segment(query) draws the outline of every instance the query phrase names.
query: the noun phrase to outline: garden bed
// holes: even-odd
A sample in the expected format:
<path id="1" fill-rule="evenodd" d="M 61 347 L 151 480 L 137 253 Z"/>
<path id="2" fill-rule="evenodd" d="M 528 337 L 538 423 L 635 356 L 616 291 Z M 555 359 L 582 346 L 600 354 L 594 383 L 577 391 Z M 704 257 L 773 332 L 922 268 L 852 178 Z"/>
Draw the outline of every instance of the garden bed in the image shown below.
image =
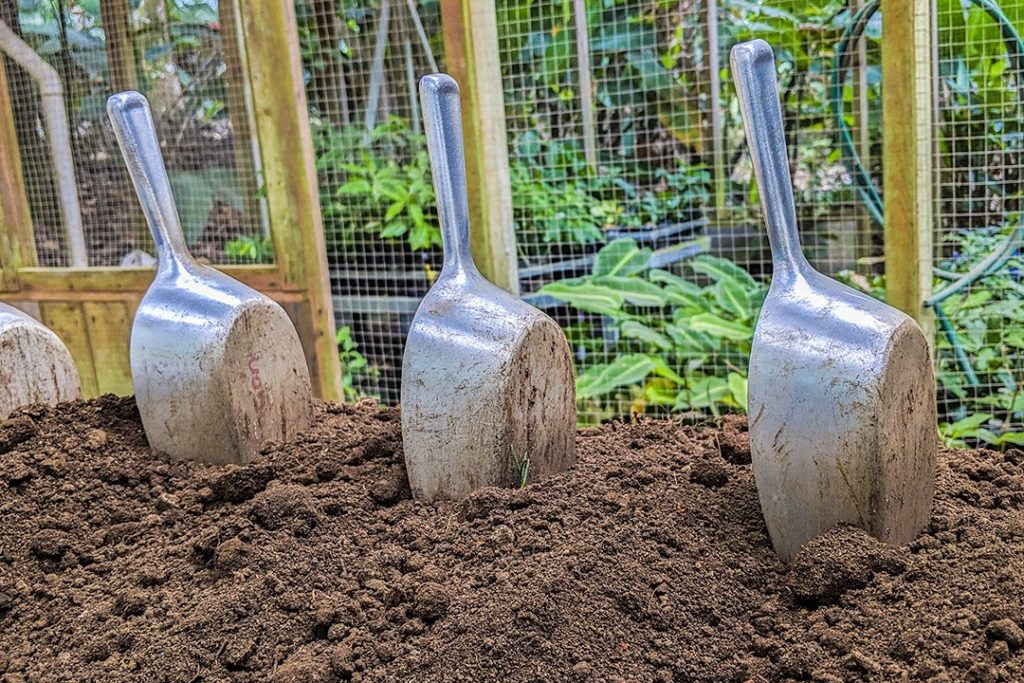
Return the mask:
<path id="1" fill-rule="evenodd" d="M 1024 452 L 942 451 L 933 516 L 928 530 L 907 548 L 884 547 L 854 529 L 836 529 L 809 546 L 789 570 L 773 556 L 759 512 L 742 419 L 729 418 L 719 425 L 650 420 L 612 424 L 580 433 L 576 468 L 521 490 L 484 489 L 462 502 L 424 506 L 410 500 L 402 464 L 399 413 L 369 405 L 318 405 L 316 427 L 301 440 L 271 448 L 253 465 L 226 468 L 161 462 L 149 456 L 132 399 L 105 398 L 47 409 L 28 410 L 0 426 L 0 681 L 298 681 L 753 680 L 1021 680 L 1024 676 L 1024 607 Z"/>

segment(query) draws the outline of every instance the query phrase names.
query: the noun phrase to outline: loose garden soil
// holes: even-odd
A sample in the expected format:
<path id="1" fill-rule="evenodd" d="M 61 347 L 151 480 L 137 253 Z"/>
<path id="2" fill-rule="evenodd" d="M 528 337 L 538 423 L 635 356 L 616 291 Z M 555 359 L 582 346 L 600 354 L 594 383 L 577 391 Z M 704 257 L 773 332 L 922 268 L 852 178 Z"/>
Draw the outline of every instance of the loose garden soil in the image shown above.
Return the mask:
<path id="1" fill-rule="evenodd" d="M 579 463 L 570 471 L 519 490 L 484 489 L 463 502 L 425 505 L 410 500 L 403 468 L 399 414 L 373 405 L 318 405 L 316 428 L 296 442 L 273 445 L 252 465 L 228 468 L 162 462 L 149 454 L 132 399 L 107 397 L 48 409 L 26 409 L 0 425 L 0 681 L 271 681 L 275 683 L 345 681 L 854 681 L 1024 681 L 1024 452 L 941 451 L 934 512 L 927 530 L 907 548 L 885 547 L 854 529 L 836 528 L 807 547 L 789 569 L 774 557 L 759 511 L 743 422 L 736 418 L 701 424 L 655 420 L 611 424 L 578 434 Z"/>

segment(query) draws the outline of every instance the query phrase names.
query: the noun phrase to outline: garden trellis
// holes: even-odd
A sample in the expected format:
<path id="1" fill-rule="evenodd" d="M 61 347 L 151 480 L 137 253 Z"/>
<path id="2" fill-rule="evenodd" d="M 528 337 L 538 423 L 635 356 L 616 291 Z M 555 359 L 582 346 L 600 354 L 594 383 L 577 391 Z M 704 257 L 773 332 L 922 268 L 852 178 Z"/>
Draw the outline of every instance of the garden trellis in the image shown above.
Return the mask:
<path id="1" fill-rule="evenodd" d="M 934 334 L 941 418 L 948 438 L 1014 439 L 1021 426 L 1022 287 L 1019 281 L 1020 77 L 1005 28 L 1024 29 L 1024 3 L 1014 0 L 867 1 L 686 0 L 682 2 L 513 0 L 298 0 L 284 9 L 244 0 L 40 1 L 2 4 L 1 18 L 62 77 L 89 269 L 69 268 L 68 235 L 35 81 L 6 59 L 6 142 L 0 149 L 7 249 L 3 263 L 7 299 L 26 302 L 67 341 L 82 366 L 85 391 L 125 390 L 125 337 L 151 248 L 100 106 L 112 91 L 138 87 L 152 99 L 186 229 L 195 254 L 239 274 L 290 303 L 324 392 L 397 402 L 404 340 L 412 315 L 440 268 L 439 232 L 414 84 L 437 68 L 454 74 L 462 84 L 476 256 L 492 279 L 554 316 L 567 332 L 576 362 L 580 417 L 591 421 L 634 412 L 717 412 L 743 409 L 749 337 L 771 271 L 726 54 L 740 40 L 760 36 L 775 46 L 802 237 L 813 264 L 917 316 Z M 932 322 L 930 293 L 964 273 L 994 253 L 1000 267 L 943 299 L 940 320 Z M 342 384 L 335 387 L 335 357 L 340 357 Z"/>
<path id="2" fill-rule="evenodd" d="M 72 144 L 63 151 L 75 168 L 86 243 L 86 267 L 70 261 L 51 169 L 61 161 L 47 151 L 34 78 L 11 59 L 5 57 L 0 98 L 0 166 L 4 174 L 2 206 L 4 297 L 34 314 L 61 336 L 78 364 L 84 394 L 132 392 L 127 343 L 134 311 L 153 274 L 151 246 L 111 131 L 103 120 L 103 101 L 114 91 L 139 88 L 152 99 L 183 223 L 194 253 L 276 299 L 288 311 L 302 339 L 315 388 L 321 395 L 336 396 L 340 382 L 325 269 L 309 123 L 302 96 L 302 73 L 295 44 L 295 16 L 288 5 L 261 2 L 175 3 L 112 0 L 98 3 L 3 2 L 0 17 L 36 54 L 45 58 L 60 77 Z"/>

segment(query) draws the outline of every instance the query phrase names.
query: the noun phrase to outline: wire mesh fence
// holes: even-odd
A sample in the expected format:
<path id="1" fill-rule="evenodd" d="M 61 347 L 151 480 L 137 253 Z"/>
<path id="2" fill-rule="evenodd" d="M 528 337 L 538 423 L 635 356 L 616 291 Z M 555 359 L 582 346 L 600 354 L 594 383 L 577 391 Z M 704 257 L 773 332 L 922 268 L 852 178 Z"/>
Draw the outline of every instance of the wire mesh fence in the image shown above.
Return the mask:
<path id="1" fill-rule="evenodd" d="M 978 439 L 998 444 L 1019 443 L 1024 400 L 1021 350 L 1024 346 L 1020 248 L 1021 230 L 1021 135 L 1024 53 L 1019 31 L 1024 30 L 1024 4 L 1013 2 L 969 1 L 939 3 L 936 15 L 936 194 L 935 313 L 941 325 L 937 340 L 940 413 L 948 424 L 942 429 L 949 440 Z"/>
<path id="2" fill-rule="evenodd" d="M 47 118 L 55 97 L 44 97 L 33 72 L 6 55 L 4 61 L 40 266 L 88 265 L 93 266 L 144 265 L 152 261 L 153 246 L 103 109 L 108 95 L 122 89 L 140 89 L 150 100 L 187 240 L 197 257 L 217 264 L 272 261 L 260 197 L 242 53 L 239 46 L 233 2 L 206 0 L 80 2 L 40 0 L 3 3 L 0 17 L 17 37 L 7 40 L 14 50 L 22 40 L 30 59 L 44 61 L 64 89 L 55 98 L 63 105 L 63 117 Z M 72 258 L 75 222 L 84 230 L 85 258 Z M 60 169 L 69 167 L 74 176 L 65 192 Z M 68 132 L 70 145 L 61 145 L 55 124 Z M 77 211 L 80 221 L 70 219 Z"/>
<path id="3" fill-rule="evenodd" d="M 741 408 L 745 400 L 745 364 L 752 328 L 771 268 L 738 113 L 727 71 L 728 48 L 737 41 L 760 35 L 778 45 L 801 219 L 811 259 L 826 270 L 869 274 L 878 268 L 880 238 L 858 202 L 835 143 L 828 100 L 834 46 L 852 10 L 839 3 L 809 13 L 800 2 L 784 0 L 767 5 L 700 1 L 668 4 L 532 1 L 496 3 L 520 279 L 525 298 L 554 316 L 565 328 L 575 351 L 580 382 L 581 414 L 591 421 L 637 410 L 712 410 Z M 439 269 L 439 244 L 427 163 L 413 89 L 417 77 L 444 64 L 438 3 L 360 2 L 298 2 L 301 40 L 316 146 L 341 353 L 352 395 L 369 394 L 391 403 L 398 400 L 402 343 L 411 315 Z M 857 52 L 856 75 L 843 91 L 861 154 L 873 174 L 880 169 L 878 27 L 874 25 Z M 617 256 L 629 259 L 627 271 L 602 272 L 600 268 Z"/>
<path id="4" fill-rule="evenodd" d="M 543 294 L 538 301 L 564 325 L 577 356 L 581 413 L 592 420 L 635 411 L 713 411 L 745 407 L 746 363 L 753 326 L 770 274 L 770 261 L 727 61 L 731 45 L 758 36 L 776 46 L 801 232 L 810 260 L 828 273 L 848 272 L 859 282 L 874 269 L 880 249 L 879 234 L 858 202 L 837 145 L 829 99 L 834 67 L 834 48 L 852 11 L 842 3 L 809 4 L 782 0 L 769 3 L 697 1 L 654 6 L 643 2 L 535 2 L 524 11 L 517 2 L 499 3 L 505 14 L 499 16 L 517 229 L 526 288 Z M 876 26 L 856 47 L 853 77 L 839 91 L 862 158 L 877 172 L 880 141 L 878 130 L 878 31 Z M 610 271 L 608 265 L 629 255 L 626 267 Z"/>
<path id="5" fill-rule="evenodd" d="M 730 47 L 741 40 L 762 37 L 775 47 L 801 236 L 812 264 L 856 287 L 884 297 L 881 38 L 884 24 L 878 0 L 685 0 L 670 3 L 635 0 L 497 0 L 496 7 L 519 273 L 523 297 L 553 315 L 569 336 L 577 365 L 580 416 L 588 422 L 633 412 L 717 412 L 744 408 L 748 343 L 772 269 L 727 60 Z M 439 0 L 297 0 L 298 39 L 305 75 L 346 395 L 398 402 L 403 341 L 415 308 L 441 268 L 440 239 L 416 89 L 419 76 L 446 67 Z M 93 265 L 119 264 L 133 250 L 151 250 L 114 142 L 103 120 L 102 101 L 113 90 L 136 86 L 151 97 L 192 249 L 215 264 L 272 260 L 267 233 L 235 5 L 227 0 L 130 0 L 95 3 L 38 0 L 3 4 L 2 18 L 57 70 L 64 84 L 89 262 Z M 942 427 L 949 439 L 1018 440 L 1024 404 L 1021 393 L 1020 226 L 1022 25 L 1024 4 L 1015 0 L 938 0 L 934 6 L 935 257 L 936 358 Z M 5 61 L 41 264 L 68 265 L 66 233 L 38 91 L 23 69 Z"/>
<path id="6" fill-rule="evenodd" d="M 443 66 L 439 3 L 384 0 L 373 2 L 340 2 L 319 0 L 297 2 L 301 51 L 305 68 L 330 275 L 347 396 L 370 395 L 389 403 L 398 403 L 404 338 L 421 297 L 429 288 L 441 264 L 440 238 L 429 165 L 418 102 L 418 78 Z"/>

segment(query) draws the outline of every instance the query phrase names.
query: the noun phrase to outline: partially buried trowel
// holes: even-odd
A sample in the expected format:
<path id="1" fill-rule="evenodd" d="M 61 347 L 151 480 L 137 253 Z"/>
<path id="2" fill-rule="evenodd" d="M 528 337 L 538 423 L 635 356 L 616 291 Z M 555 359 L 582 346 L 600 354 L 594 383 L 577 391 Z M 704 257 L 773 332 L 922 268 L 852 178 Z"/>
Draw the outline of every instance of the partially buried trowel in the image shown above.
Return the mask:
<path id="1" fill-rule="evenodd" d="M 487 281 L 476 268 L 470 250 L 469 219 L 458 85 L 450 76 L 434 73 L 421 79 L 420 92 L 444 247 L 444 262 L 441 274 L 420 305 L 411 326 L 405 348 L 401 391 L 404 452 L 412 492 L 418 499 L 458 499 L 480 487 L 518 485 L 566 468 L 573 463 L 576 417 L 572 362 L 568 344 L 559 326 L 546 315 Z"/>
<path id="2" fill-rule="evenodd" d="M 138 307 L 132 329 L 130 354 L 133 384 L 144 429 L 152 448 L 174 459 L 191 459 L 214 463 L 236 463 L 251 460 L 266 441 L 290 439 L 309 427 L 312 412 L 310 377 L 297 333 L 284 310 L 269 298 L 193 258 L 186 245 L 148 103 L 140 93 L 127 91 L 108 98 L 108 113 L 157 248 L 158 262 L 156 277 Z"/>
<path id="3" fill-rule="evenodd" d="M 784 561 L 792 560 L 803 544 L 840 522 L 859 526 L 884 542 L 909 543 L 928 521 L 935 476 L 936 429 L 935 385 L 926 337 L 915 321 L 905 314 L 812 269 L 800 248 L 773 54 L 767 42 L 756 40 L 734 46 L 730 59 L 771 246 L 773 266 L 772 283 L 757 324 L 750 358 L 748 410 L 753 470 L 763 512 L 775 550 Z"/>
<path id="4" fill-rule="evenodd" d="M 80 379 L 70 353 L 57 335 L 41 323 L 20 310 L 5 303 L 0 303 L 0 419 L 6 418 L 16 408 L 32 404 L 52 404 L 81 398 Z"/>

